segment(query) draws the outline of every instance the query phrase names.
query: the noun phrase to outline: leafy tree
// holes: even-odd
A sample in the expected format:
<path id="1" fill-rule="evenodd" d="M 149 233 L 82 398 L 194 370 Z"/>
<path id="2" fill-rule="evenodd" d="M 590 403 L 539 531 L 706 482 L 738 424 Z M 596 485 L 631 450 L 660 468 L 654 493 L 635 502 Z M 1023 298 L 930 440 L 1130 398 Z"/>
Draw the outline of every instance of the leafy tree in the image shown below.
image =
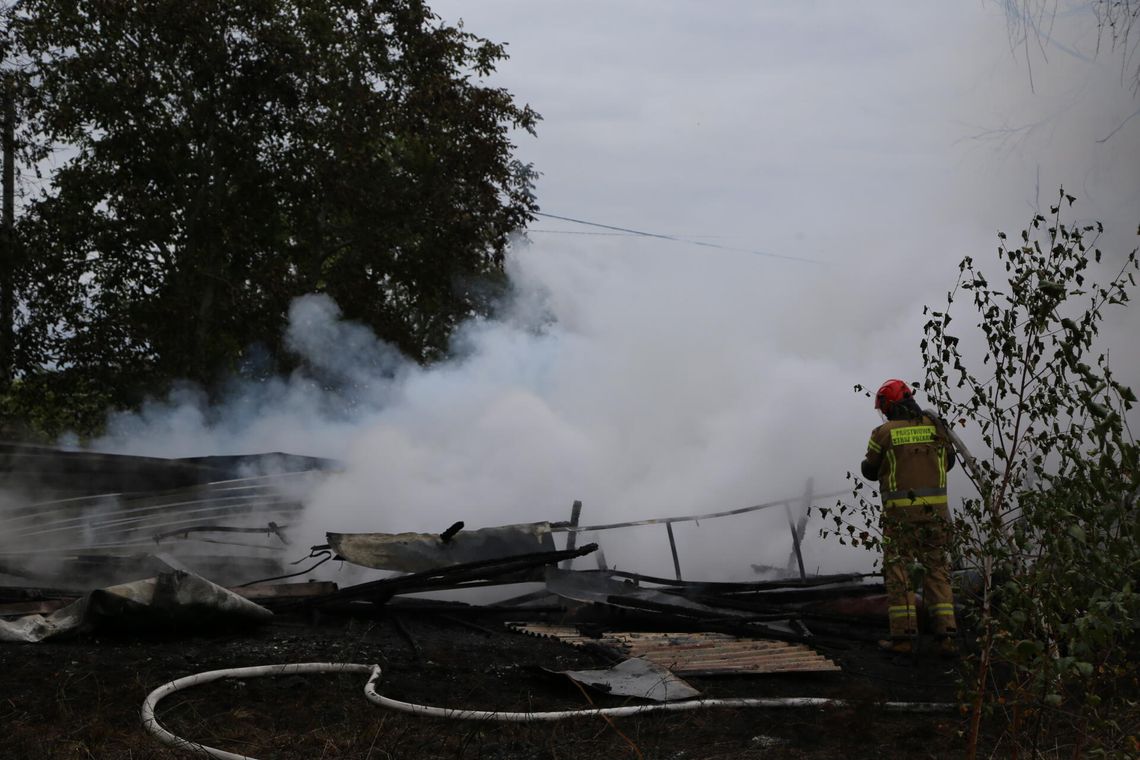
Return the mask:
<path id="1" fill-rule="evenodd" d="M 1097 339 L 1106 308 L 1125 306 L 1136 283 L 1137 251 L 1129 253 L 1116 273 L 1100 284 L 1092 276 L 1103 255 L 1097 246 L 1101 226 L 1066 223 L 1063 212 L 1075 199 L 1062 191 L 1048 218 L 1037 214 L 1013 245 L 1002 233 L 997 253 L 1005 274 L 988 278 L 969 256 L 961 262 L 959 279 L 943 311 L 931 311 L 922 343 L 926 392 L 945 419 L 975 421 L 989 454 L 967 469 L 980 497 L 962 500 L 959 546 L 965 563 L 982 571 L 977 613 L 980 650 L 972 672 L 971 755 L 976 752 L 982 716 L 1000 704 L 1007 740 L 1036 752 L 1042 735 L 1062 725 L 1074 728 L 1087 749 L 1123 756 L 1134 750 L 1140 711 L 1117 686 L 1137 673 L 1140 612 L 1140 513 L 1138 509 L 1140 451 L 1126 418 L 1138 398 L 1113 375 L 1110 349 Z M 960 333 L 949 331 L 953 302 L 960 293 L 970 296 L 978 317 L 979 349 L 964 348 Z"/>
<path id="2" fill-rule="evenodd" d="M 975 625 L 977 647 L 966 668 L 964 685 L 969 705 L 968 752 L 977 755 L 983 725 L 995 726 L 1009 753 L 1038 754 L 1047 735 L 1077 737 L 1068 754 L 1090 753 L 1123 757 L 1137 751 L 1140 711 L 1135 701 L 1140 659 L 1140 513 L 1140 452 L 1126 415 L 1137 402 L 1136 394 L 1113 374 L 1110 349 L 1097 337 L 1107 308 L 1125 308 L 1135 285 L 1136 249 L 1101 283 L 1093 278 L 1105 268 L 1098 246 L 1101 225 L 1074 225 L 1063 218 L 1074 199 L 1063 192 L 1047 218 L 1037 214 L 1013 244 L 1000 234 L 997 276 L 966 256 L 945 307 L 928 311 L 921 348 L 925 370 L 924 391 L 935 412 L 954 426 L 974 426 L 986 449 L 963 468 L 979 495 L 956 503 L 956 548 L 961 566 L 978 572 L 977 588 L 958 595 Z M 879 506 L 867 485 L 855 478 L 855 501 L 821 511 L 835 524 L 823 533 L 877 551 Z M 969 297 L 975 318 L 967 325 L 951 321 L 961 296 Z"/>
<path id="3" fill-rule="evenodd" d="M 428 361 L 441 355 L 457 322 L 489 309 L 511 233 L 526 224 L 536 206 L 531 190 L 533 172 L 512 158 L 511 130 L 532 131 L 539 116 L 505 92 L 479 83 L 505 55 L 503 47 L 441 23 L 420 0 L 152 0 L 148 2 L 20 0 L 6 12 L 7 67 L 19 77 L 28 160 L 40 167 L 54 163 L 44 190 L 27 201 L 17 229 L 26 257 L 16 284 L 20 301 L 18 374 L 65 370 L 79 385 L 106 388 L 112 401 L 128 405 L 180 378 L 210 386 L 233 371 L 277 370 L 289 362 L 281 347 L 290 300 L 303 293 L 327 292 L 349 318 L 366 324 L 414 359 Z"/>

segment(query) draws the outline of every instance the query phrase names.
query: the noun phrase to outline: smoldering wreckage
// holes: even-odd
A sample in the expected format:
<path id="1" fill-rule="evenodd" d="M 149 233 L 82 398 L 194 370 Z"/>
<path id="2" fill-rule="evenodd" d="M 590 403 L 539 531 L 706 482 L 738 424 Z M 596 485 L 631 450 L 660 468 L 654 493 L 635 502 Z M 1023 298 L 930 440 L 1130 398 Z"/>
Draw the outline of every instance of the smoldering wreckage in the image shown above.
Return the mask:
<path id="1" fill-rule="evenodd" d="M 568 519 L 508 526 L 469 526 L 459 521 L 435 534 L 327 534 L 327 545 L 299 547 L 291 533 L 304 508 L 301 495 L 313 481 L 336 474 L 336 462 L 282 454 L 169 460 L 7 444 L 0 447 L 0 468 L 11 495 L 0 506 L 0 642 L 9 647 L 100 635 L 180 635 L 210 629 L 363 618 L 389 620 L 415 649 L 415 636 L 400 622 L 413 615 L 513 639 L 519 660 L 527 660 L 527 644 L 537 637 L 594 655 L 599 668 L 555 671 L 605 699 L 580 709 L 511 711 L 406 702 L 383 695 L 383 673 L 375 663 L 290 662 L 203 672 L 157 685 L 141 707 L 141 727 L 165 745 L 219 758 L 245 757 L 173 734 L 164 727 L 157 704 L 170 694 L 210 681 L 319 672 L 360 673 L 367 699 L 384 708 L 437 718 L 525 722 L 710 709 L 842 706 L 849 701 L 837 685 L 866 676 L 906 687 L 874 691 L 870 698 L 887 710 L 928 712 L 954 709 L 952 672 L 917 653 L 901 664 L 874 653 L 887 619 L 882 577 L 862 574 L 814 575 L 806 571 L 800 548 L 809 526 L 808 507 L 841 494 L 814 492 L 811 479 L 801 494 L 734 510 L 620 523 L 589 524 L 582 503 L 573 502 Z M 763 509 L 783 512 L 787 526 L 788 561 L 778 566 L 753 565 L 754 583 L 684 579 L 673 524 L 720 519 L 742 519 Z M 661 549 L 673 562 L 673 579 L 607 568 L 603 543 L 628 529 L 660 531 Z M 426 598 L 417 594 L 519 584 L 535 590 L 484 604 Z M 387 577 L 346 585 L 308 578 L 319 566 L 331 561 L 390 572 Z M 746 696 L 710 698 L 698 685 L 728 678 L 747 685 Z M 768 687 L 775 677 L 795 685 L 774 697 Z M 599 542 L 578 545 L 581 533 Z"/>

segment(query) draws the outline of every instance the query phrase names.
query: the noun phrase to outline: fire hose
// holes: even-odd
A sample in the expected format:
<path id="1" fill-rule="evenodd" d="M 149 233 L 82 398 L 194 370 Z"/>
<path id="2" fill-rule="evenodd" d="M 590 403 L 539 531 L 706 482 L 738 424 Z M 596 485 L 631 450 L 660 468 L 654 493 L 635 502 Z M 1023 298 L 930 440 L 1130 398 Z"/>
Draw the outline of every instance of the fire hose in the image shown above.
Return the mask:
<path id="1" fill-rule="evenodd" d="M 983 482 L 983 474 L 976 460 L 950 422 L 940 417 L 937 412 L 931 409 L 925 409 L 922 414 L 940 422 L 952 445 L 960 455 L 964 466 L 968 471 L 975 484 L 980 488 Z"/>
<path id="2" fill-rule="evenodd" d="M 376 691 L 376 684 L 382 674 L 379 666 L 353 663 L 292 663 L 273 665 L 223 669 L 204 672 L 171 681 L 152 691 L 143 703 L 141 714 L 144 729 L 163 744 L 221 760 L 257 760 L 249 756 L 233 753 L 179 737 L 163 727 L 155 716 L 156 707 L 162 699 L 183 689 L 224 679 L 321 673 L 353 673 L 370 674 L 364 689 L 365 697 L 375 704 L 391 709 L 416 715 L 446 719 L 515 722 L 537 722 L 601 716 L 614 717 L 632 716 L 658 712 L 672 712 L 711 708 L 764 708 L 843 707 L 852 705 L 848 700 L 816 697 L 694 699 L 670 702 L 617 707 L 538 712 L 493 711 L 443 708 L 401 701 L 384 696 Z M 881 706 L 890 711 L 931 712 L 952 710 L 956 707 L 949 703 L 885 702 Z"/>

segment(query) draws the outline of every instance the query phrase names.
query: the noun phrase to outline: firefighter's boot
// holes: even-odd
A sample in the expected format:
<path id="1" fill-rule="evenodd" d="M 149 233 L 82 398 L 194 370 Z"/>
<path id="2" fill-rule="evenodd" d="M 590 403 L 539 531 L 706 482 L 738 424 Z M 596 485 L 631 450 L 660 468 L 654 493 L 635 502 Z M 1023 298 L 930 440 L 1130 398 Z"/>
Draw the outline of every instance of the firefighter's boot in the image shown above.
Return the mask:
<path id="1" fill-rule="evenodd" d="M 880 650 L 889 655 L 902 654 L 912 654 L 914 650 L 913 642 L 909 639 L 891 638 L 892 639 L 880 640 L 878 643 Z"/>
<path id="2" fill-rule="evenodd" d="M 938 652 L 940 656 L 948 659 L 958 657 L 959 651 L 957 643 L 952 636 L 945 636 L 940 639 L 938 646 Z"/>

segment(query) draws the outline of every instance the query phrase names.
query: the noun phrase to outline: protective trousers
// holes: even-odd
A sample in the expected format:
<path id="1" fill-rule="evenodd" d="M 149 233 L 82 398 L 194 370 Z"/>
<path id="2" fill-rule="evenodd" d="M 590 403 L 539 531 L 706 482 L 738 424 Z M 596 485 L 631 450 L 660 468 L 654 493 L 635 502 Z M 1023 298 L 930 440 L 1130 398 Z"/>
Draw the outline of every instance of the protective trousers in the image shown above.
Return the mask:
<path id="1" fill-rule="evenodd" d="M 901 639 L 917 636 L 919 624 L 916 605 L 916 592 L 919 585 L 923 588 L 924 602 L 935 635 L 950 636 L 957 633 L 947 554 L 951 538 L 949 515 L 946 505 L 885 506 L 882 518 L 884 561 L 883 565 L 891 637 Z"/>

